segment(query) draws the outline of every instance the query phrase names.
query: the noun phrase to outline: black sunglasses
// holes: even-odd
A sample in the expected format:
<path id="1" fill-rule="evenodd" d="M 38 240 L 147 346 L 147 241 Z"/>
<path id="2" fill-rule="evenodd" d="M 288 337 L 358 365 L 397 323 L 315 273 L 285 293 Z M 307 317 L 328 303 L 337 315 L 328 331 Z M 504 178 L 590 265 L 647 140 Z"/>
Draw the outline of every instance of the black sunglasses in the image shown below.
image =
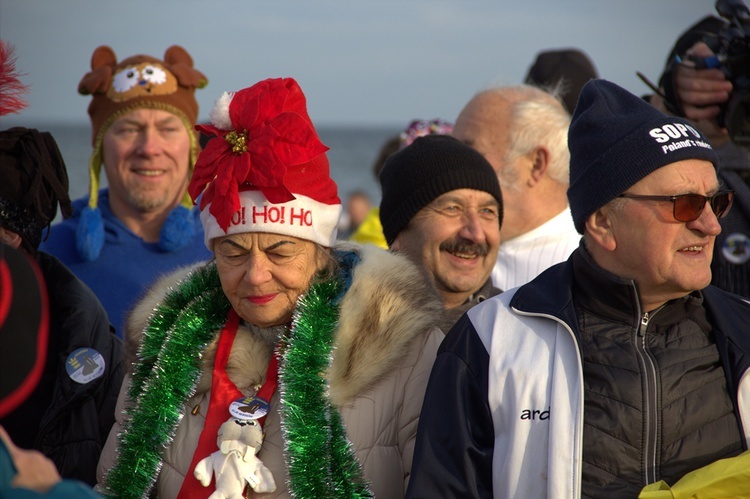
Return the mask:
<path id="1" fill-rule="evenodd" d="M 710 196 L 705 196 L 698 194 L 685 194 L 669 196 L 643 195 L 623 193 L 619 197 L 639 200 L 658 201 L 668 201 L 673 203 L 673 216 L 676 221 L 687 222 L 693 221 L 699 218 L 705 206 L 706 202 L 709 202 L 712 210 L 718 219 L 726 215 L 731 207 L 735 192 L 731 191 L 720 191 Z"/>

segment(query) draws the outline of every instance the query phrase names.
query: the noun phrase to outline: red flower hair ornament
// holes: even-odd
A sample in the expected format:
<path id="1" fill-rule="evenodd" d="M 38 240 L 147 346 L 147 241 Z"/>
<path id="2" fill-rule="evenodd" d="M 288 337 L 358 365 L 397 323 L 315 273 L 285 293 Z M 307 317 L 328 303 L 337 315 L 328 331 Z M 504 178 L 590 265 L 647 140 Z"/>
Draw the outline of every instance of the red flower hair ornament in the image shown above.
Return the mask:
<path id="1" fill-rule="evenodd" d="M 285 184 L 286 168 L 305 163 L 326 152 L 328 148 L 320 140 L 306 111 L 305 97 L 296 81 L 290 77 L 265 80 L 235 93 L 223 93 L 209 116 L 213 125 L 196 125 L 198 131 L 221 138 L 209 140 L 196 163 L 188 191 L 194 202 L 202 194 L 200 210 L 210 203 L 209 211 L 224 231 L 228 229 L 232 216 L 241 206 L 239 192 L 248 188 L 260 190 L 270 203 L 283 203 L 296 198 Z"/>

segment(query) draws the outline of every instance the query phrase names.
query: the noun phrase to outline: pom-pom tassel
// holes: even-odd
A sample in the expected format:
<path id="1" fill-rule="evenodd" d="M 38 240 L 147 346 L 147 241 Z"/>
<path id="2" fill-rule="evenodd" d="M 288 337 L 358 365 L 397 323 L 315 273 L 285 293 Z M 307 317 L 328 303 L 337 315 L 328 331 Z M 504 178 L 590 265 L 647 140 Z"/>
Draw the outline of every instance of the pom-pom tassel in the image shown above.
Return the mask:
<path id="1" fill-rule="evenodd" d="M 195 234 L 195 230 L 192 218 L 192 211 L 181 205 L 179 205 L 170 212 L 162 227 L 158 245 L 159 249 L 165 252 L 172 252 L 180 249 L 190 244 Z"/>
<path id="2" fill-rule="evenodd" d="M 104 241 L 104 230 L 102 218 L 99 208 L 87 207 L 83 209 L 76 231 L 76 247 L 79 257 L 85 261 L 93 261 L 98 258 L 102 249 Z"/>

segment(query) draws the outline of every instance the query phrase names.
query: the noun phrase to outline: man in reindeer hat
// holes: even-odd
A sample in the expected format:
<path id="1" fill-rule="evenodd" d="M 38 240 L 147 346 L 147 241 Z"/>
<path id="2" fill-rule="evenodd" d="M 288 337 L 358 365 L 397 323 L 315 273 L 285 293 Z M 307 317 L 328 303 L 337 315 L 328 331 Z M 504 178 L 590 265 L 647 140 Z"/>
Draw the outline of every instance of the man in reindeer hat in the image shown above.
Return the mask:
<path id="1" fill-rule="evenodd" d="M 199 112 L 194 90 L 207 85 L 206 77 L 194 68 L 191 56 L 180 45 L 166 49 L 163 61 L 146 55 L 137 55 L 118 62 L 114 50 L 101 45 L 93 53 L 90 71 L 82 78 L 78 88 L 79 93 L 92 96 L 88 111 L 91 120 L 93 151 L 89 164 L 90 188 L 88 197 L 74 202 L 74 217 L 55 226 L 42 248 L 60 259 L 97 293 L 120 337 L 126 313 L 157 276 L 178 267 L 206 259 L 211 255 L 202 244 L 203 232 L 198 215 L 187 193 L 187 186 L 200 148 L 194 126 Z M 103 164 L 109 187 L 99 190 L 99 175 Z"/>

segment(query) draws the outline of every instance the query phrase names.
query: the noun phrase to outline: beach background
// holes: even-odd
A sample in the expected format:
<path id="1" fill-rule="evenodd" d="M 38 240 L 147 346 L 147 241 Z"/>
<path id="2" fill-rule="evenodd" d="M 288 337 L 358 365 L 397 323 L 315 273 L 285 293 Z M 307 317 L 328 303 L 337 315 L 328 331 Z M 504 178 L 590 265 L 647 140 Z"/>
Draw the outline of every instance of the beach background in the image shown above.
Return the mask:
<path id="1" fill-rule="evenodd" d="M 401 131 L 397 126 L 378 126 L 370 127 L 349 125 L 351 126 L 329 126 L 317 127 L 318 134 L 325 145 L 330 148 L 328 155 L 332 176 L 339 187 L 339 196 L 344 203 L 350 191 L 362 190 L 369 194 L 374 203 L 380 203 L 380 189 L 372 171 L 372 166 L 382 144 L 390 137 Z M 92 150 L 91 141 L 91 129 L 89 123 L 36 123 L 29 125 L 44 131 L 49 131 L 57 141 L 68 169 L 71 199 L 77 199 L 88 194 L 88 161 Z M 106 185 L 106 176 L 102 172 L 100 179 L 102 187 Z"/>
<path id="2" fill-rule="evenodd" d="M 454 120 L 467 101 L 479 90 L 492 85 L 520 84 L 539 51 L 575 47 L 588 53 L 602 76 L 641 96 L 651 90 L 635 73 L 639 72 L 656 83 L 669 53 L 679 34 L 705 16 L 716 13 L 712 0 L 395 0 L 361 1 L 339 0 L 157 0 L 98 1 L 88 0 L 0 0 L 0 38 L 15 45 L 19 68 L 30 87 L 28 108 L 17 117 L 41 126 L 50 122 L 85 122 L 89 99 L 76 94 L 78 83 L 89 69 L 93 52 L 99 45 L 109 45 L 120 60 L 135 54 L 148 54 L 160 58 L 173 43 L 183 46 L 193 58 L 195 67 L 208 77 L 208 87 L 195 92 L 200 106 L 199 122 L 208 121 L 208 113 L 222 92 L 239 90 L 265 78 L 294 77 L 307 96 L 309 114 L 317 127 L 347 125 L 405 127 L 413 118 Z"/>
<path id="3" fill-rule="evenodd" d="M 339 187 L 339 196 L 344 203 L 351 191 L 360 190 L 366 192 L 374 204 L 380 204 L 380 188 L 372 171 L 372 166 L 384 142 L 390 137 L 402 131 L 396 126 L 350 126 L 337 126 L 317 127 L 318 134 L 325 145 L 329 146 L 328 159 L 331 166 L 331 175 Z M 70 199 L 76 199 L 88 195 L 88 163 L 91 152 L 91 126 L 87 123 L 25 123 L 40 130 L 50 132 L 57 142 L 68 170 L 68 177 L 70 181 Z M 107 186 L 107 178 L 102 171 L 100 178 L 102 187 Z M 9 116 L 5 120 L 6 126 L 14 126 Z M 59 212 L 56 220 L 60 219 Z"/>
<path id="4" fill-rule="evenodd" d="M 342 202 L 353 189 L 366 190 L 377 204 L 381 193 L 370 167 L 387 136 L 398 133 L 414 119 L 441 118 L 453 122 L 470 97 L 487 86 L 519 84 L 540 51 L 572 47 L 584 50 L 592 59 L 600 75 L 641 96 L 652 91 L 635 73 L 639 71 L 653 82 L 657 82 L 667 55 L 679 34 L 706 15 L 717 15 L 713 0 L 428 0 L 380 0 L 376 2 L 341 0 L 211 0 L 129 0 L 125 2 L 82 0 L 0 0 L 0 38 L 16 47 L 17 67 L 29 87 L 27 108 L 19 114 L 0 117 L 0 129 L 20 125 L 51 131 L 58 141 L 70 173 L 72 199 L 86 194 L 88 182 L 86 167 L 91 149 L 87 110 L 90 98 L 76 93 L 79 80 L 90 70 L 91 56 L 98 45 L 110 45 L 119 60 L 138 53 L 161 58 L 169 45 L 180 44 L 192 55 L 195 67 L 208 77 L 208 86 L 195 92 L 200 107 L 199 122 L 207 122 L 210 109 L 222 92 L 239 90 L 265 78 L 294 77 L 307 97 L 309 114 L 329 152 L 332 174 L 339 187 Z"/>

